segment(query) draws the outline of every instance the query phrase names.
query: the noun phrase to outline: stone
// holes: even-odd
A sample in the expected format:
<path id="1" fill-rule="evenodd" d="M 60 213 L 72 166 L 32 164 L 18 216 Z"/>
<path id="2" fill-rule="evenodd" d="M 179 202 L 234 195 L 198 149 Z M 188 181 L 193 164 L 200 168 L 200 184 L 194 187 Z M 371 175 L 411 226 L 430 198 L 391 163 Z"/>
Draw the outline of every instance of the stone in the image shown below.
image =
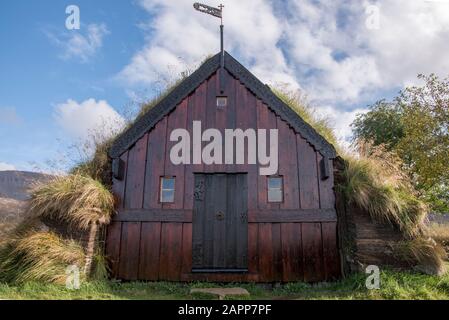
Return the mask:
<path id="1" fill-rule="evenodd" d="M 422 265 L 418 265 L 413 268 L 417 271 L 428 275 L 436 276 L 440 277 L 446 274 L 447 270 L 445 266 L 440 266 Z"/>
<path id="2" fill-rule="evenodd" d="M 223 300 L 226 296 L 250 296 L 249 292 L 245 289 L 241 288 L 194 288 L 190 290 L 190 294 L 197 293 L 203 293 L 210 294 L 218 296 L 219 300 Z"/>

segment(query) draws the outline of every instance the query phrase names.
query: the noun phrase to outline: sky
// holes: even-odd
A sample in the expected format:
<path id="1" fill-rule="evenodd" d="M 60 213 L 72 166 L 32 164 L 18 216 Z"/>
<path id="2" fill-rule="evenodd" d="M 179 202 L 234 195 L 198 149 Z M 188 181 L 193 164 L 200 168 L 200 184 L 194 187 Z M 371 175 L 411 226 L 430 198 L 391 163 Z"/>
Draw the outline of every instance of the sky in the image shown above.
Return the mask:
<path id="1" fill-rule="evenodd" d="M 182 71 L 195 69 L 204 58 L 219 51 L 219 20 L 193 10 L 193 1 L 177 0 L 123 0 L 119 1 L 57 0 L 3 0 L 0 5 L 0 170 L 28 170 L 50 172 L 66 169 L 88 153 L 89 147 L 82 143 L 99 131 L 109 133 L 116 132 L 134 112 L 136 104 L 156 94 Z M 277 1 L 259 0 L 224 0 L 225 49 L 265 83 L 302 91 L 319 114 L 328 117 L 341 142 L 348 143 L 351 134 L 350 125 L 356 115 L 368 111 L 368 106 L 380 99 L 390 99 L 407 85 L 420 85 L 416 75 L 435 73 L 443 78 L 449 75 L 449 0 L 402 0 L 354 1 L 288 0 Z M 75 24 L 73 6 L 79 9 L 79 29 Z M 207 4 L 216 6 L 221 2 L 207 0 Z"/>

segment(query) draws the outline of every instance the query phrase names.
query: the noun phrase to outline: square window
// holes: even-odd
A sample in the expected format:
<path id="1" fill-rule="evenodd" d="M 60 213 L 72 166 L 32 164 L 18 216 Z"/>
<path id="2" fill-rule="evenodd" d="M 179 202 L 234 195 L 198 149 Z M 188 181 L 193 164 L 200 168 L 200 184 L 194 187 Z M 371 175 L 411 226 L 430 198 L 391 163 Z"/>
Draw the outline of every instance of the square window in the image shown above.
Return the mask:
<path id="1" fill-rule="evenodd" d="M 163 177 L 161 178 L 160 187 L 160 202 L 163 203 L 172 203 L 174 202 L 175 192 L 175 178 L 173 177 L 169 178 L 167 177 Z"/>
<path id="2" fill-rule="evenodd" d="M 283 200 L 283 178 L 281 177 L 270 177 L 267 182 L 268 188 L 268 202 L 282 202 Z"/>
<path id="3" fill-rule="evenodd" d="M 227 105 L 227 97 L 217 97 L 217 107 L 222 108 L 226 107 Z"/>

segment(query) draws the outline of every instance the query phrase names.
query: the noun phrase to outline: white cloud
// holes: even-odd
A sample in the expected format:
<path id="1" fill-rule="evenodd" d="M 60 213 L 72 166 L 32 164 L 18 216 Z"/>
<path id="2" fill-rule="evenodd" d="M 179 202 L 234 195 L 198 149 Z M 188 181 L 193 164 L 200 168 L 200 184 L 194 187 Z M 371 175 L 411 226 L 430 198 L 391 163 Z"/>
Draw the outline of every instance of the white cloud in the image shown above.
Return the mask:
<path id="1" fill-rule="evenodd" d="M 131 61 L 120 73 L 120 77 L 130 84 L 152 84 L 167 76 L 167 73 L 178 73 L 186 68 L 195 65 L 209 55 L 219 51 L 219 19 L 198 12 L 193 9 L 191 2 L 152 0 L 141 0 L 140 2 L 145 9 L 151 13 L 156 13 L 148 26 L 152 32 L 144 48 L 134 55 Z M 251 65 L 258 76 L 266 74 L 267 68 L 262 66 L 270 65 L 269 75 L 275 75 L 275 81 L 295 81 L 292 73 L 287 65 L 281 49 L 277 47 L 277 43 L 282 35 L 282 26 L 280 22 L 275 16 L 269 3 L 263 0 L 248 0 L 246 1 L 230 1 L 226 3 L 226 9 L 224 14 L 225 28 L 225 49 L 232 52 L 238 51 L 245 62 Z"/>
<path id="2" fill-rule="evenodd" d="M 80 103 L 70 99 L 63 103 L 57 105 L 54 110 L 54 117 L 59 126 L 65 130 L 70 135 L 75 138 L 86 140 L 90 135 L 92 135 L 103 137 L 108 137 L 114 134 L 124 126 L 125 120 L 104 100 L 97 101 L 91 98 Z"/>
<path id="3" fill-rule="evenodd" d="M 382 98 L 385 93 L 415 83 L 417 74 L 434 72 L 445 76 L 449 75 L 449 60 L 446 53 L 449 49 L 449 3 L 423 0 L 334 1 L 314 0 L 289 0 L 281 2 L 262 0 L 227 0 L 225 6 L 224 16 L 225 32 L 225 47 L 257 76 L 263 81 L 270 84 L 285 82 L 304 90 L 313 104 L 333 115 L 339 137 L 348 137 L 350 133 L 349 125 L 357 112 L 362 112 L 366 104 Z M 151 21 L 145 24 L 151 31 L 151 37 L 147 37 L 145 46 L 136 54 L 119 75 L 129 86 L 140 85 L 151 85 L 172 73 L 180 72 L 188 65 L 200 62 L 206 55 L 219 51 L 219 20 L 193 10 L 191 2 L 169 0 L 139 0 L 142 7 L 151 14 Z M 371 30 L 366 27 L 368 16 L 365 9 L 369 5 L 377 5 L 380 11 L 380 28 Z"/>
<path id="4" fill-rule="evenodd" d="M 344 147 L 349 148 L 350 140 L 352 133 L 350 125 L 354 120 L 358 114 L 366 113 L 369 109 L 359 108 L 350 111 L 340 110 L 332 106 L 328 105 L 329 106 L 321 106 L 316 109 L 317 114 L 324 117 L 328 119 L 337 137 L 339 144 Z"/>
<path id="5" fill-rule="evenodd" d="M 53 33 L 47 32 L 47 35 L 53 43 L 62 49 L 61 59 L 66 59 L 77 58 L 82 62 L 86 62 L 93 57 L 102 46 L 104 36 L 109 33 L 105 24 L 90 24 L 85 27 L 81 26 L 79 31 L 71 30 L 73 31 L 68 31 L 58 36 L 54 35 Z"/>
<path id="6" fill-rule="evenodd" d="M 16 170 L 15 166 L 7 163 L 0 162 L 0 171 L 9 171 Z"/>
<path id="7" fill-rule="evenodd" d="M 228 0 L 224 12 L 226 49 L 238 55 L 248 67 L 265 81 L 271 83 L 279 81 L 297 82 L 308 91 L 309 97 L 328 102 L 333 101 L 355 103 L 374 91 L 412 83 L 418 74 L 434 72 L 449 73 L 449 61 L 443 53 L 449 51 L 449 2 L 399 0 L 359 1 L 290 0 L 282 3 L 260 0 L 239 1 Z M 181 71 L 184 63 L 190 64 L 219 49 L 218 19 L 194 11 L 190 3 L 171 0 L 140 0 L 141 5 L 152 14 L 151 33 L 144 48 L 136 54 L 120 75 L 131 83 L 153 83 L 160 74 L 167 73 L 167 65 Z M 367 15 L 365 8 L 373 4 L 380 8 L 380 30 L 369 30 L 366 26 Z"/>

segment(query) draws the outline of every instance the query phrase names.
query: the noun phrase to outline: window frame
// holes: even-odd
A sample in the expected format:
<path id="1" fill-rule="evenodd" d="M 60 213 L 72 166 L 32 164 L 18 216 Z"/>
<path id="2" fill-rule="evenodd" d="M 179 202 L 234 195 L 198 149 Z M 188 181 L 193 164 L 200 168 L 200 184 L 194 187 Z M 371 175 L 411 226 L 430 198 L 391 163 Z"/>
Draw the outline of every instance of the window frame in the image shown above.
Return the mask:
<path id="1" fill-rule="evenodd" d="M 227 107 L 228 105 L 228 97 L 226 96 L 216 96 L 216 108 L 221 109 L 223 109 Z M 218 103 L 219 99 L 225 99 L 225 102 L 227 102 L 223 105 L 219 105 Z"/>
<path id="2" fill-rule="evenodd" d="M 282 176 L 270 176 L 266 178 L 267 192 L 267 203 L 278 204 L 283 203 L 284 201 L 284 177 Z M 269 197 L 270 190 L 280 190 L 281 196 L 281 200 L 279 201 L 270 201 L 270 195 Z M 280 188 L 270 188 L 270 179 L 280 179 L 281 181 Z"/>
<path id="3" fill-rule="evenodd" d="M 176 182 L 176 177 L 174 176 L 161 176 L 159 180 L 159 203 L 164 204 L 172 204 L 175 202 Z M 173 200 L 171 201 L 163 201 L 163 195 L 164 191 L 173 191 Z M 164 189 L 163 187 L 164 179 L 170 180 L 169 179 L 173 180 L 173 189 Z"/>

